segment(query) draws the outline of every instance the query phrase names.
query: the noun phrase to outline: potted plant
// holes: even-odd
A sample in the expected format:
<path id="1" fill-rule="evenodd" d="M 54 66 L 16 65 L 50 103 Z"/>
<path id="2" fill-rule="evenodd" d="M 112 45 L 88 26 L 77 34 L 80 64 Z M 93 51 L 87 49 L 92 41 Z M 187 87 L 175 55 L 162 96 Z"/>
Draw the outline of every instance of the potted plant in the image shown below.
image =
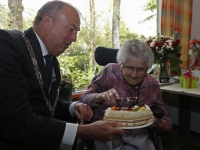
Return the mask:
<path id="1" fill-rule="evenodd" d="M 60 87 L 59 98 L 62 99 L 67 100 L 71 100 L 72 92 L 74 91 L 74 87 L 73 80 L 71 74 L 68 74 L 64 73 L 62 74 L 61 75 Z"/>

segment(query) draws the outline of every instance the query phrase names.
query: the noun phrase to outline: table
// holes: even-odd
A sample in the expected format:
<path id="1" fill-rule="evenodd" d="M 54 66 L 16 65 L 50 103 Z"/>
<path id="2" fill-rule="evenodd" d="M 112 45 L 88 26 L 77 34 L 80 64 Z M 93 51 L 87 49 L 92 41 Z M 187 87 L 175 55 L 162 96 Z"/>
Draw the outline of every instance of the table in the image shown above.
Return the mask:
<path id="1" fill-rule="evenodd" d="M 191 98 L 194 97 L 199 97 L 200 99 L 200 87 L 196 88 L 187 89 L 181 88 L 179 84 L 173 84 L 169 85 L 164 85 L 160 86 L 160 88 L 162 92 L 167 92 L 172 93 L 179 94 L 179 118 L 178 123 L 179 129 L 179 133 L 187 134 L 187 136 L 190 132 L 190 126 L 191 108 Z"/>
<path id="2" fill-rule="evenodd" d="M 172 84 L 170 85 L 164 85 L 160 86 L 160 89 L 164 92 L 168 92 L 178 94 L 187 96 L 200 97 L 200 87 L 188 89 L 181 88 L 179 84 Z"/>

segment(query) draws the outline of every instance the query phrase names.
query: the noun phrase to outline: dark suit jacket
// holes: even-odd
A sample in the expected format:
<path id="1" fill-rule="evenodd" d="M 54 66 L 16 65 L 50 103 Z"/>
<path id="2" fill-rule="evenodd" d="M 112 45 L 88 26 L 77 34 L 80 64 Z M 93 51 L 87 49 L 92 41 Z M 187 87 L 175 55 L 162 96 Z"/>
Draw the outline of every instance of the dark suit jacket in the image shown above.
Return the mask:
<path id="1" fill-rule="evenodd" d="M 57 119 L 52 119 L 50 112 L 45 101 L 37 78 L 34 69 L 31 59 L 30 54 L 20 31 L 13 30 L 13 31 L 4 30 L 0 30 L 0 149 L 3 150 L 11 149 L 12 150 L 20 150 L 27 149 L 27 147 L 33 148 L 34 147 L 43 147 L 43 149 L 54 150 L 58 149 L 62 139 L 64 133 L 65 127 L 65 120 L 70 121 L 71 117 L 69 113 L 69 108 L 70 102 L 59 100 L 56 108 L 55 117 Z M 40 46 L 36 36 L 32 28 L 25 31 L 26 36 L 30 41 L 34 51 L 42 78 L 45 84 L 46 77 L 43 58 Z M 56 77 L 56 81 L 52 82 L 52 87 L 49 96 L 51 105 L 54 105 L 57 89 L 59 85 L 60 81 L 60 74 L 59 65 L 57 60 L 54 56 L 53 61 Z"/>

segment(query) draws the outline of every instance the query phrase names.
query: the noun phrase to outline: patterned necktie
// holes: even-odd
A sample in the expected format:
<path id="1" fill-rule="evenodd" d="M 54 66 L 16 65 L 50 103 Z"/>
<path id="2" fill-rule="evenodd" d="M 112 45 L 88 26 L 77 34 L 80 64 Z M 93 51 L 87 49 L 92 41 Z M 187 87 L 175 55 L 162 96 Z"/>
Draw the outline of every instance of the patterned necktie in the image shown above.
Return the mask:
<path id="1" fill-rule="evenodd" d="M 44 58 L 45 56 L 46 63 L 46 67 L 47 81 L 46 79 L 47 83 L 46 84 L 49 90 L 52 80 L 52 68 L 53 68 L 51 56 L 52 57 L 51 55 L 45 55 Z"/>

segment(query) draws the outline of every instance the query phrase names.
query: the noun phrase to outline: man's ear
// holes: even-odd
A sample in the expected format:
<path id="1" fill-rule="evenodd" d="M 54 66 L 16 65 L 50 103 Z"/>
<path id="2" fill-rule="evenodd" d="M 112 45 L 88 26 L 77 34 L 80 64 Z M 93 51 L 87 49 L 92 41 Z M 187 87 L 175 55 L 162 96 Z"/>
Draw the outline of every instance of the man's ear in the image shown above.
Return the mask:
<path id="1" fill-rule="evenodd" d="M 47 31 L 53 22 L 53 18 L 48 14 L 45 14 L 42 19 L 42 26 L 45 31 Z"/>

